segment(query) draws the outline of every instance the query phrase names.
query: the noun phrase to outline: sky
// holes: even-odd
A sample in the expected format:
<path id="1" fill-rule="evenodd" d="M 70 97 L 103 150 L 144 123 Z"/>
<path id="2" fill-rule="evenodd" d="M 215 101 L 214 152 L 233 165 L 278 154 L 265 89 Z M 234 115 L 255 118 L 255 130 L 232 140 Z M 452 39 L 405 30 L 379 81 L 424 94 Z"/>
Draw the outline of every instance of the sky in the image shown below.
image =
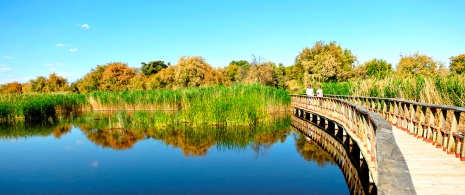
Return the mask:
<path id="1" fill-rule="evenodd" d="M 361 64 L 374 58 L 386 60 L 395 67 L 402 55 L 410 55 L 416 52 L 429 56 L 448 65 L 450 57 L 465 53 L 465 0 L 435 0 L 343 1 L 289 0 L 285 1 L 267 0 L 84 0 L 0 0 L 0 84 L 16 81 L 23 83 L 38 76 L 47 76 L 51 73 L 55 73 L 73 82 L 82 77 L 98 65 L 102 65 L 112 62 L 123 62 L 132 67 L 140 67 L 142 62 L 161 60 L 175 65 L 181 56 L 201 56 L 214 67 L 225 67 L 233 60 L 252 60 L 255 55 L 263 60 L 283 64 L 287 66 L 293 65 L 296 56 L 306 47 L 311 47 L 318 41 L 330 42 L 334 41 L 357 56 L 357 63 Z"/>

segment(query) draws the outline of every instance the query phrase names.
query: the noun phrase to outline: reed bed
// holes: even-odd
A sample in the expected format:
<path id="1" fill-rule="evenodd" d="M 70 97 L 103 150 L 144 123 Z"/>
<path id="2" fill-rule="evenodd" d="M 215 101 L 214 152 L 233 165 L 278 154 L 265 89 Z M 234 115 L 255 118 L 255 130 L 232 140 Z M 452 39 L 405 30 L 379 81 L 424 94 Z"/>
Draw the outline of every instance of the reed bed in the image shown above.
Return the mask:
<path id="1" fill-rule="evenodd" d="M 24 118 L 25 121 L 33 123 L 47 121 L 45 120 L 56 118 L 57 114 L 65 114 L 67 115 L 73 112 L 77 112 L 81 110 L 83 105 L 87 105 L 87 98 L 85 95 L 73 94 L 21 94 L 19 95 L 6 95 L 0 96 L 0 122 L 14 122 L 18 118 Z"/>
<path id="2" fill-rule="evenodd" d="M 457 75 L 456 76 L 442 77 L 433 77 L 411 76 L 402 77 L 394 76 L 389 76 L 383 79 L 373 79 L 373 78 L 351 82 L 350 84 L 349 94 L 356 96 L 365 96 L 380 97 L 404 99 L 419 102 L 463 107 L 465 104 L 465 76 Z"/>
<path id="3" fill-rule="evenodd" d="M 176 90 L 159 90 L 137 91 L 107 92 L 94 92 L 90 94 L 41 94 L 19 95 L 10 95 L 0 96 L 0 122 L 4 122 L 13 121 L 18 118 L 23 118 L 28 122 L 40 122 L 56 118 L 59 114 L 65 114 L 67 115 L 81 111 L 83 108 L 88 107 L 96 111 L 126 111 L 149 110 L 178 111 L 176 116 L 173 119 L 183 122 L 194 124 L 250 125 L 268 121 L 270 118 L 269 113 L 287 111 L 290 103 L 290 98 L 286 91 L 261 85 L 255 84 L 253 85 L 236 85 L 229 87 L 220 86 L 210 87 L 188 88 Z M 141 120 L 150 120 L 157 124 L 158 118 L 149 118 L 137 117 Z M 167 116 L 171 114 L 166 113 Z"/>
<path id="4" fill-rule="evenodd" d="M 95 92 L 89 95 L 89 102 L 92 106 L 94 110 L 108 110 L 112 111 L 119 110 L 175 110 L 180 111 L 179 118 L 180 121 L 195 124 L 215 124 L 238 125 L 250 125 L 268 121 L 269 119 L 269 114 L 275 112 L 286 111 L 290 103 L 290 98 L 286 91 L 256 84 L 254 85 L 234 85 L 230 87 L 219 86 L 211 87 L 188 88 L 176 90 L 162 90 L 144 91 L 122 92 Z"/>

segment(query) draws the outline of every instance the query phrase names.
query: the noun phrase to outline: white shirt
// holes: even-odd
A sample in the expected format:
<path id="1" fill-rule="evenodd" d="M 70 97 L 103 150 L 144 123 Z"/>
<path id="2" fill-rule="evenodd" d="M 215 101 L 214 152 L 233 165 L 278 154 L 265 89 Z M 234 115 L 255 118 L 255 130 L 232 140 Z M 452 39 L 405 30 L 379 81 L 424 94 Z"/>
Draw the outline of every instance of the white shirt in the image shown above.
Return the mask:
<path id="1" fill-rule="evenodd" d="M 313 88 L 307 88 L 306 91 L 307 96 L 312 97 L 314 96 L 314 93 Z"/>
<path id="2" fill-rule="evenodd" d="M 323 97 L 323 90 L 321 89 L 319 89 L 315 92 L 317 93 L 317 97 Z"/>

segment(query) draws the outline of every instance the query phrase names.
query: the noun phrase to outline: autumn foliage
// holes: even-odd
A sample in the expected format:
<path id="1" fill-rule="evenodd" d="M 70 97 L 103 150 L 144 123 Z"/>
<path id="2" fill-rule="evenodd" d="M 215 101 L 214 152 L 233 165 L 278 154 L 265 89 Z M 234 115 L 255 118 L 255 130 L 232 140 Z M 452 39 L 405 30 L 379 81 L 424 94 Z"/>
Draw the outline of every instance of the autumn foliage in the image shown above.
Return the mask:
<path id="1" fill-rule="evenodd" d="M 140 67 L 130 67 L 127 63 L 113 62 L 102 65 L 98 65 L 82 78 L 70 84 L 66 79 L 52 72 L 48 77 L 40 76 L 25 83 L 12 82 L 0 86 L 0 93 L 4 94 L 15 93 L 87 93 L 97 91 L 132 91 L 166 89 L 176 89 L 205 86 L 210 86 L 258 83 L 265 85 L 296 92 L 301 90 L 309 84 L 314 85 L 329 82 L 347 82 L 358 81 L 373 78 L 382 79 L 394 76 L 403 77 L 407 76 L 440 77 L 459 76 L 465 73 L 465 54 L 450 57 L 449 69 L 446 69 L 443 63 L 435 60 L 431 57 L 417 52 L 409 55 L 401 55 L 398 63 L 394 66 L 382 59 L 376 58 L 359 65 L 356 56 L 348 49 L 335 42 L 326 43 L 322 41 L 314 42 L 313 47 L 306 47 L 296 55 L 294 65 L 286 66 L 263 60 L 263 58 L 254 56 L 250 62 L 245 60 L 232 61 L 227 66 L 214 68 L 202 56 L 181 56 L 176 64 L 172 65 L 161 60 L 146 62 L 142 62 Z"/>

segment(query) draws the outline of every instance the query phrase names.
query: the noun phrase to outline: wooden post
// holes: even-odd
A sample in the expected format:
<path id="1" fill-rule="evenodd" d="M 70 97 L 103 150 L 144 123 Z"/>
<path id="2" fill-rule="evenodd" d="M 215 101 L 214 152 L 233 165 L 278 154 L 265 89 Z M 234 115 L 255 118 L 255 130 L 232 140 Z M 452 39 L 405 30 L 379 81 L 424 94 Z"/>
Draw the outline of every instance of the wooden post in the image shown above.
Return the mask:
<path id="1" fill-rule="evenodd" d="M 425 106 L 421 106 L 420 113 L 420 120 L 418 124 L 418 132 L 416 136 L 418 137 L 416 138 L 422 138 L 424 133 L 424 131 L 423 124 L 424 124 L 426 119 L 425 116 L 426 108 Z"/>
<path id="2" fill-rule="evenodd" d="M 451 126 L 451 131 L 449 135 L 449 141 L 447 149 L 447 153 L 450 154 L 454 153 L 456 148 L 454 147 L 456 146 L 455 139 L 454 135 L 458 132 L 458 125 L 460 118 L 460 114 L 462 113 L 458 111 L 454 111 L 454 113 L 452 117 Z"/>
<path id="3" fill-rule="evenodd" d="M 433 128 L 431 127 L 435 126 L 434 124 L 436 112 L 436 108 L 433 108 L 429 107 L 430 112 L 429 123 L 427 135 L 426 142 L 429 143 L 434 143 L 433 140 L 434 138 L 435 140 L 435 134 L 434 136 Z"/>

